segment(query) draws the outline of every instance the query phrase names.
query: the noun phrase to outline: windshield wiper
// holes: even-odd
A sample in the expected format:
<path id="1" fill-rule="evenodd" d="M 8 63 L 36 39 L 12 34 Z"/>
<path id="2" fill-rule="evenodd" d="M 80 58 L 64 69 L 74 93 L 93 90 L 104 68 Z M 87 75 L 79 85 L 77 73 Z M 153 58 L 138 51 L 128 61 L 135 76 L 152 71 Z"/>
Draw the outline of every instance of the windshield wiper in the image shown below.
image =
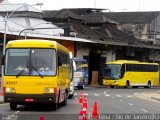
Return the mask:
<path id="1" fill-rule="evenodd" d="M 38 73 L 41 78 L 45 77 L 33 66 L 31 67 Z"/>
<path id="2" fill-rule="evenodd" d="M 20 75 L 22 75 L 22 73 L 26 70 L 22 69 L 16 76 L 17 79 Z"/>

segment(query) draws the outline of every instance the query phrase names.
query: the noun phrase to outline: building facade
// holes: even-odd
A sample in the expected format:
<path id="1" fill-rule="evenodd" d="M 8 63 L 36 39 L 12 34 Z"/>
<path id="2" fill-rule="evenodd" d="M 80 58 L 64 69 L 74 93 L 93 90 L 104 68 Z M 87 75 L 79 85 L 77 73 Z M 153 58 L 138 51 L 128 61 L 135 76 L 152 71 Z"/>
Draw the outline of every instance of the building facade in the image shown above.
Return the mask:
<path id="1" fill-rule="evenodd" d="M 98 82 L 101 83 L 102 69 L 105 62 L 117 60 L 121 59 L 136 60 L 149 62 L 148 61 L 154 62 L 158 60 L 157 55 L 155 55 L 155 51 L 159 51 L 160 47 L 154 44 L 150 44 L 149 42 L 145 42 L 147 41 L 147 37 L 143 37 L 144 35 L 141 36 L 145 40 L 141 40 L 142 38 L 138 37 L 133 34 L 131 34 L 123 29 L 125 25 L 130 28 L 130 25 L 126 24 L 121 24 L 117 21 L 111 17 L 108 17 L 108 13 L 104 12 L 103 13 L 103 9 L 93 9 L 87 8 L 85 9 L 64 9 L 57 11 L 44 11 L 45 15 L 44 13 L 43 19 L 44 19 L 53 23 L 60 27 L 67 27 L 66 31 L 64 31 L 65 35 L 74 37 L 78 37 L 91 40 L 94 43 L 75 42 L 74 40 L 73 44 L 75 49 L 74 48 L 74 53 L 75 57 L 78 57 L 87 59 L 89 63 L 89 79 L 91 84 L 92 78 L 92 72 L 94 71 L 98 71 L 99 75 Z M 140 30 L 143 34 L 146 30 L 146 25 L 143 26 L 144 28 Z M 136 26 L 136 24 L 133 25 Z"/>

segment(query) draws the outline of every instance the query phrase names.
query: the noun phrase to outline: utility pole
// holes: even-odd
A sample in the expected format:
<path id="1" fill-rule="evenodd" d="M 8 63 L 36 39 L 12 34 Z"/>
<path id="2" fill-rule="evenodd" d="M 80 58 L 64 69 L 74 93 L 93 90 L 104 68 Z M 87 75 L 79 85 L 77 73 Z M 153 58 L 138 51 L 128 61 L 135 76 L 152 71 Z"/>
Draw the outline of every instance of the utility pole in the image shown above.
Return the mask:
<path id="1" fill-rule="evenodd" d="M 138 11 L 140 11 L 140 3 L 141 5 L 140 1 L 141 0 L 139 0 L 138 7 Z"/>
<path id="2" fill-rule="evenodd" d="M 96 8 L 96 0 L 94 2 L 94 8 Z"/>

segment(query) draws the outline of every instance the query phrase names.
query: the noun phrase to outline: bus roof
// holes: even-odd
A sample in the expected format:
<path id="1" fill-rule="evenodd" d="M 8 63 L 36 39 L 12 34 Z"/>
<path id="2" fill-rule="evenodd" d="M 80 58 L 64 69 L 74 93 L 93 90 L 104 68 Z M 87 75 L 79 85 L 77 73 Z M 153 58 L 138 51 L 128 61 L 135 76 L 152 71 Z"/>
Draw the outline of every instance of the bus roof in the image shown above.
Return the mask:
<path id="1" fill-rule="evenodd" d="M 114 61 L 105 63 L 108 64 L 122 64 L 126 63 L 135 64 L 146 64 L 159 65 L 158 63 L 153 63 L 143 62 L 131 60 L 118 60 Z"/>
<path id="2" fill-rule="evenodd" d="M 55 41 L 48 40 L 34 39 L 29 39 L 25 40 L 23 39 L 21 40 L 15 40 L 9 41 L 7 45 L 6 44 L 6 48 L 53 48 L 66 52 L 70 53 L 69 52 L 69 50 L 57 42 Z"/>

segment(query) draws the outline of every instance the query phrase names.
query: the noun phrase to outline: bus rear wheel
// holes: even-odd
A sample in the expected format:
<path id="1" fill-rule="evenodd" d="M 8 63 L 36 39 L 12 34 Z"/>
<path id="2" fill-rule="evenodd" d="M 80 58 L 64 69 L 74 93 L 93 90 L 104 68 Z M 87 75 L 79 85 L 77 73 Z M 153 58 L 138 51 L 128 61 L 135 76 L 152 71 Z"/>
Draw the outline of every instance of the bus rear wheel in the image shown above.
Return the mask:
<path id="1" fill-rule="evenodd" d="M 17 103 L 11 102 L 10 103 L 10 109 L 12 110 L 16 110 L 17 108 Z"/>
<path id="2" fill-rule="evenodd" d="M 110 88 L 114 88 L 114 86 L 110 86 Z"/>
<path id="3" fill-rule="evenodd" d="M 131 86 L 134 88 L 138 88 L 138 86 Z"/>

